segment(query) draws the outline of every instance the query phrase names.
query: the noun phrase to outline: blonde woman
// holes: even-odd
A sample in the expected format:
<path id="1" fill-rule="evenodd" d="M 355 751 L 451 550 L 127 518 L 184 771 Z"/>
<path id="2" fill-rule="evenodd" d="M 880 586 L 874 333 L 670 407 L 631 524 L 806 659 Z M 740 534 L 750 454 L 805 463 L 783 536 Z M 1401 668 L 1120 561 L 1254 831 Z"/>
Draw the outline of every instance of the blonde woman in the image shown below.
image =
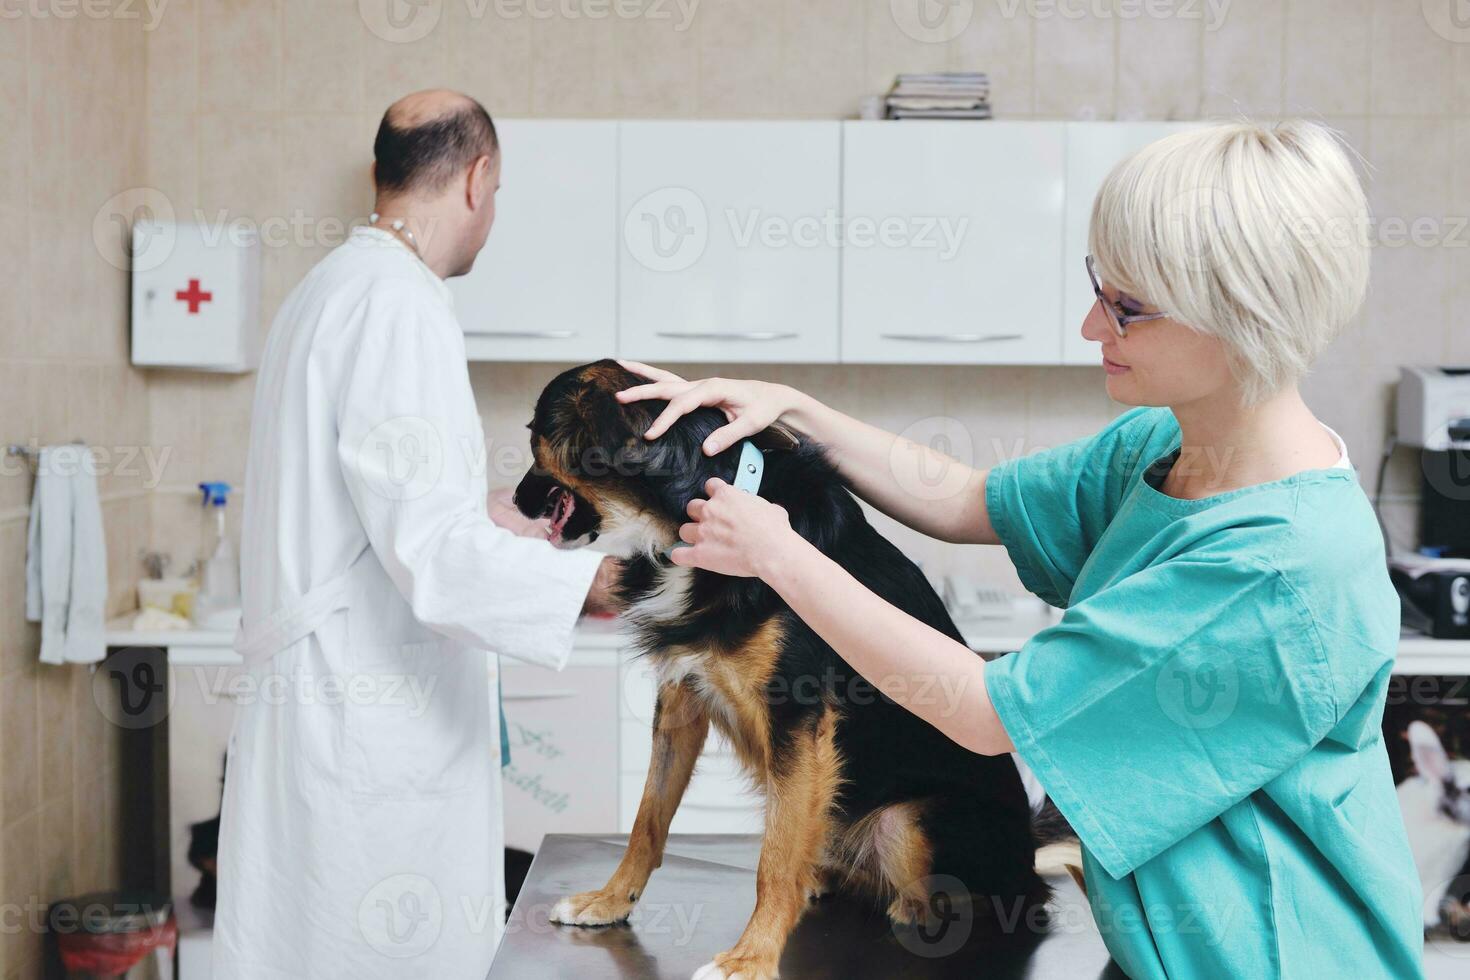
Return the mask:
<path id="1" fill-rule="evenodd" d="M 730 421 L 704 447 L 711 454 L 779 420 L 825 444 L 854 491 L 882 512 L 943 541 L 1004 545 L 1026 587 L 1066 612 L 1018 652 L 990 663 L 878 598 L 792 531 L 781 508 L 715 480 L 689 507 L 675 563 L 763 579 L 851 665 L 871 680 L 942 675 L 963 681 L 963 705 L 905 704 L 955 741 L 979 753 L 1018 752 L 1081 837 L 1091 907 L 1113 957 L 1132 978 L 1413 977 L 1421 975 L 1420 894 L 1379 730 L 1400 621 L 1376 522 L 1339 438 L 1304 405 L 1297 382 L 1358 309 L 1368 281 L 1367 205 L 1349 158 L 1332 132 L 1306 121 L 1268 127 L 1239 123 L 1187 132 L 1149 146 L 1115 168 L 1094 202 L 1088 262 L 1097 298 L 1081 332 L 1100 345 L 1109 396 L 1136 408 L 1081 442 L 966 474 L 963 491 L 946 500 L 917 499 L 904 491 L 920 471 L 961 464 L 857 421 L 783 385 L 716 379 L 690 382 L 642 364 L 627 365 L 652 380 L 618 397 L 669 401 L 646 436 L 653 439 L 695 406 L 719 406 Z M 885 690 L 924 691 L 923 684 L 882 684 Z"/>

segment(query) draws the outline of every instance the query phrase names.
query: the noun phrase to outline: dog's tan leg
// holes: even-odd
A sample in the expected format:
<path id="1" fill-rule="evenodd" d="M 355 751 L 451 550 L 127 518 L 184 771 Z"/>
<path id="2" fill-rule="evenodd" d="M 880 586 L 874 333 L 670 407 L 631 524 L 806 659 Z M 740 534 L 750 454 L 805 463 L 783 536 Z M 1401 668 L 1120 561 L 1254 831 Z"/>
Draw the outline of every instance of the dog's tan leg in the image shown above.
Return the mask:
<path id="1" fill-rule="evenodd" d="M 560 900 L 550 912 L 550 921 L 585 926 L 606 925 L 626 920 L 654 870 L 661 863 L 670 823 L 686 788 L 708 732 L 709 722 L 707 711 L 687 684 L 667 684 L 659 690 L 655 711 L 652 758 L 628 847 L 610 880 L 599 890 L 577 894 Z"/>
<path id="2" fill-rule="evenodd" d="M 840 780 L 839 760 L 834 743 L 835 716 L 829 711 L 809 730 L 796 733 L 782 757 L 774 760 L 768 780 L 766 823 L 758 866 L 756 908 L 736 945 L 694 974 L 695 980 L 767 980 L 775 976 L 786 939 L 806 907 L 808 894 L 817 888 L 818 861 L 832 828 L 831 808 Z"/>

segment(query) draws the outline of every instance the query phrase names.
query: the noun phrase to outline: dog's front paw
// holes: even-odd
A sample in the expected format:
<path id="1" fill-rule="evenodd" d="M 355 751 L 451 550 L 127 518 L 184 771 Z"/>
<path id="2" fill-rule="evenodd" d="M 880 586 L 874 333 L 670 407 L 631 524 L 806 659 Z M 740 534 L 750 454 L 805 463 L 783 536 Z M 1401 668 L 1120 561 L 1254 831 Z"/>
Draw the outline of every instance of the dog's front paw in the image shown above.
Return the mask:
<path id="1" fill-rule="evenodd" d="M 581 926 L 605 926 L 625 921 L 629 916 L 634 904 L 632 899 L 603 890 L 580 893 L 560 899 L 553 907 L 549 915 L 550 922 Z"/>
<path id="2" fill-rule="evenodd" d="M 740 957 L 728 952 L 719 955 L 711 962 L 697 970 L 690 980 L 774 980 L 777 976 L 776 964 L 760 962 L 748 957 Z"/>

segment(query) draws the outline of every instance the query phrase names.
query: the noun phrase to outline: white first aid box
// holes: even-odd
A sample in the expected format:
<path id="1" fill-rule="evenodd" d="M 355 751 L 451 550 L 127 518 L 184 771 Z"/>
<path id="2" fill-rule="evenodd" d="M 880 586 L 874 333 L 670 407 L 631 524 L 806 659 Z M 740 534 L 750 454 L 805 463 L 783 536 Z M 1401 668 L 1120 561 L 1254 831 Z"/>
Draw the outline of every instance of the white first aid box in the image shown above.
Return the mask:
<path id="1" fill-rule="evenodd" d="M 237 373 L 252 371 L 258 363 L 261 265 L 260 243 L 254 229 L 236 225 L 178 224 L 141 220 L 132 227 L 131 357 L 133 365 Z"/>

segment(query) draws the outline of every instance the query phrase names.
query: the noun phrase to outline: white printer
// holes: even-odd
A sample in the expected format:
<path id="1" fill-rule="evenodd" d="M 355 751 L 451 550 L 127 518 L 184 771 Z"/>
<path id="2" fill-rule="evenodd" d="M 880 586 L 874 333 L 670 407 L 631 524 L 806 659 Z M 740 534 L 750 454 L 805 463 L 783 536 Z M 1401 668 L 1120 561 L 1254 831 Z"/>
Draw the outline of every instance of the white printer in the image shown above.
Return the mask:
<path id="1" fill-rule="evenodd" d="M 1403 366 L 1397 392 L 1397 439 L 1400 444 L 1436 451 L 1455 449 L 1470 449 L 1470 368 Z"/>
<path id="2" fill-rule="evenodd" d="M 1470 638 L 1470 527 L 1470 368 L 1403 367 L 1397 393 L 1397 441 L 1419 449 L 1420 491 L 1419 525 L 1420 554 L 1398 556 L 1390 560 L 1390 576 L 1404 601 L 1404 623 L 1438 638 Z"/>

